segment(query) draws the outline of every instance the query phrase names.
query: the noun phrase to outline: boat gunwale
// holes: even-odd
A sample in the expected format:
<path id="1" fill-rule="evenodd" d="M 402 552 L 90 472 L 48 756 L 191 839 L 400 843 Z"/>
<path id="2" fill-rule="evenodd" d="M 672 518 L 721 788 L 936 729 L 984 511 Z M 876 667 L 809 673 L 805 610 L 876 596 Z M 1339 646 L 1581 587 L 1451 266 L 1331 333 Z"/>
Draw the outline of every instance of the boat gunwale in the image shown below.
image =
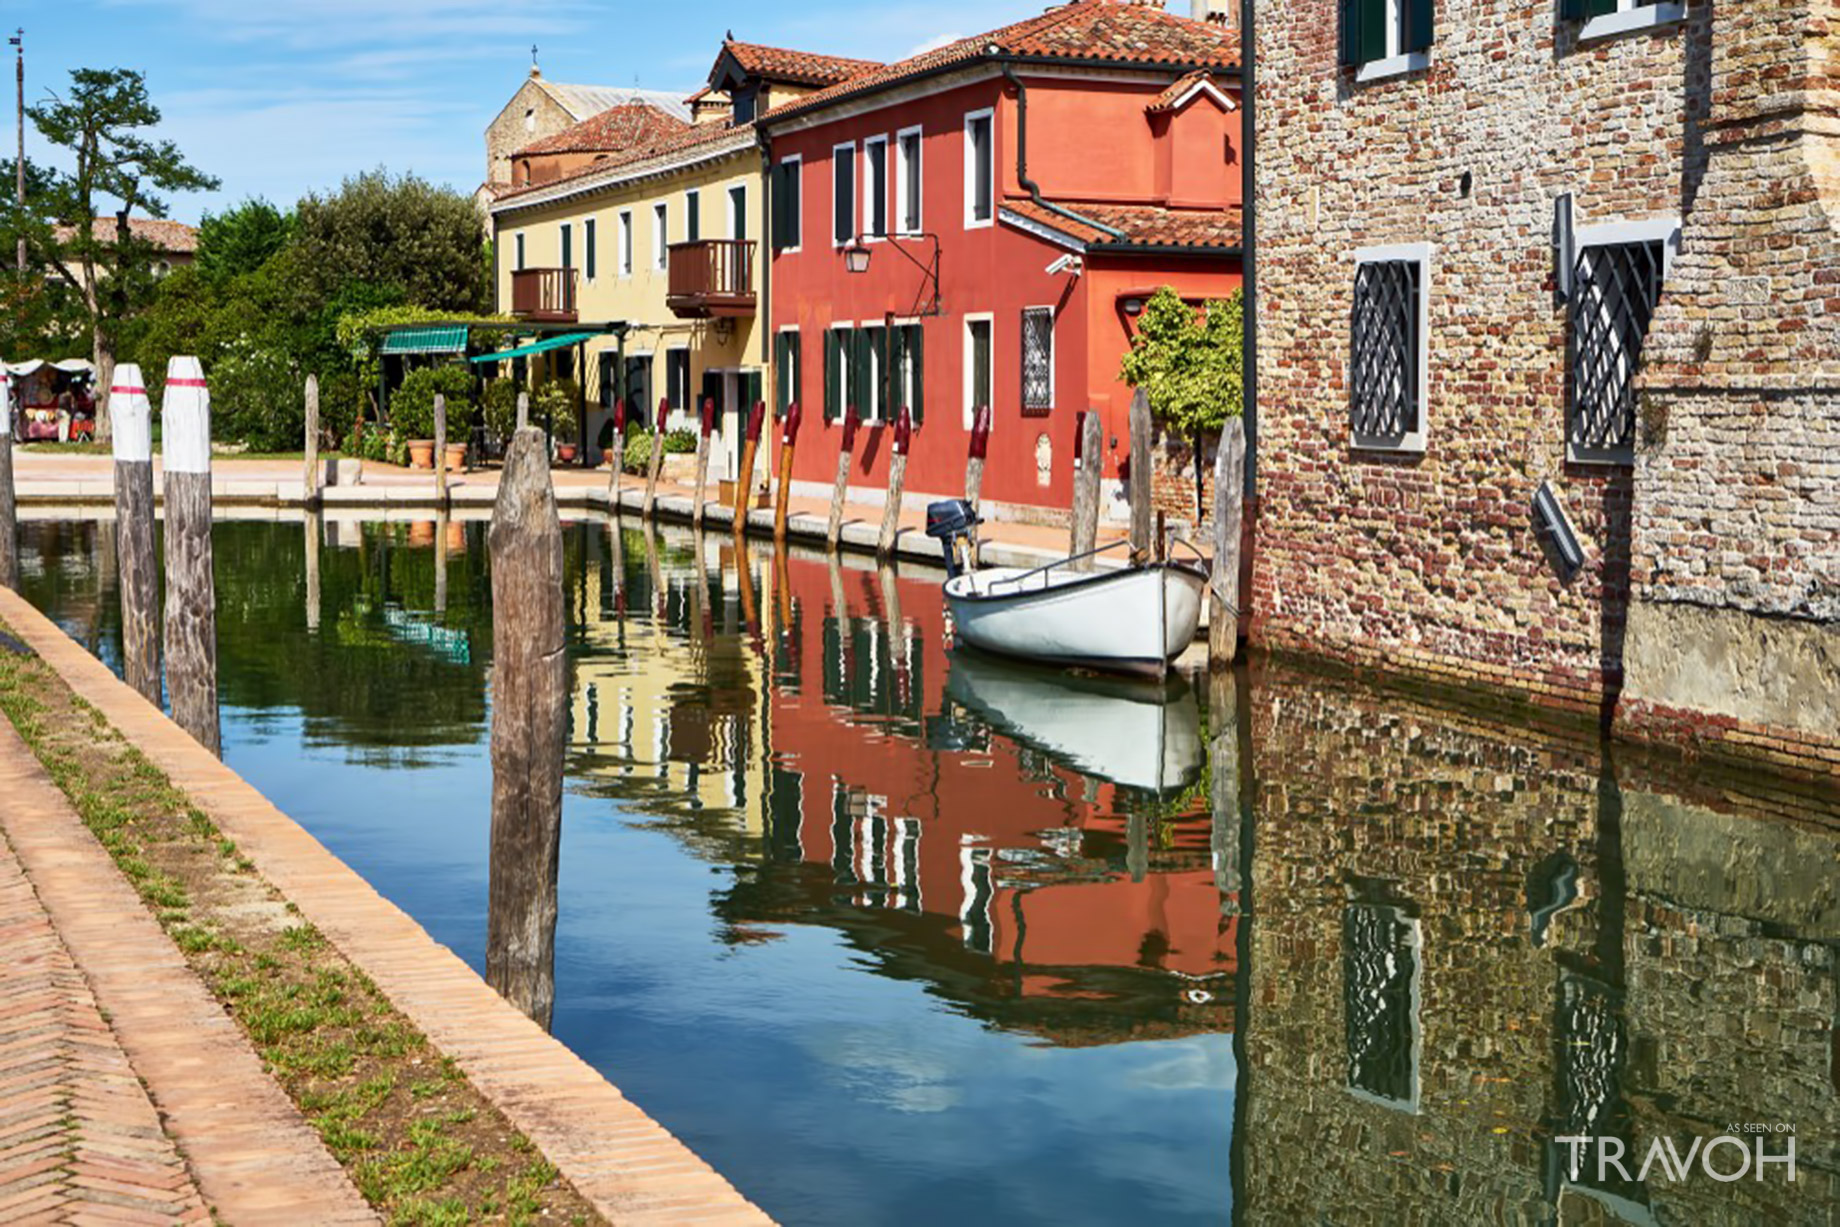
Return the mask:
<path id="1" fill-rule="evenodd" d="M 1136 578 L 1153 571 L 1176 572 L 1192 577 L 1205 587 L 1209 577 L 1208 572 L 1194 563 L 1176 560 L 1156 562 L 1082 574 L 1076 572 L 1074 578 L 1062 582 L 1031 589 L 1024 588 L 1004 593 L 953 592 L 950 579 L 942 587 L 947 601 L 985 604 L 1056 596 L 1073 589 L 1129 578 Z M 968 572 L 965 577 L 974 580 L 977 572 Z"/>

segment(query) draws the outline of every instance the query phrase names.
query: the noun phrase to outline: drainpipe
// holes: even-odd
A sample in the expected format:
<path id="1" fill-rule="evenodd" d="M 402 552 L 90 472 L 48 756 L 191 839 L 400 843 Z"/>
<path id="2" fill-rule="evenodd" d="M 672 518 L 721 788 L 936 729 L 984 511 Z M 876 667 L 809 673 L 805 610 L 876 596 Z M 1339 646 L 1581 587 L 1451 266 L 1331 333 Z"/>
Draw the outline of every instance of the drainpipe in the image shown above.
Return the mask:
<path id="1" fill-rule="evenodd" d="M 1028 192 L 1032 202 L 1040 208 L 1083 225 L 1100 230 L 1119 240 L 1125 239 L 1124 232 L 1102 224 L 1045 200 L 1038 184 L 1029 177 L 1027 167 L 1027 88 L 1016 74 L 1011 60 L 1005 58 L 1001 63 L 1001 72 L 1008 83 L 1015 88 L 1017 95 L 1017 172 L 1019 184 Z"/>

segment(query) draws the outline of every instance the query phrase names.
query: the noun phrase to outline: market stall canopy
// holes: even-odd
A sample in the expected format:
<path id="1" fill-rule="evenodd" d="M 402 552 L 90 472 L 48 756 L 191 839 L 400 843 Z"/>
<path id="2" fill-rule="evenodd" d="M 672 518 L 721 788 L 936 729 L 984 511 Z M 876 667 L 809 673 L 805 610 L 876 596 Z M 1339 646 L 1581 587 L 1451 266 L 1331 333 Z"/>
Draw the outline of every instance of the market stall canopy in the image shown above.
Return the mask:
<path id="1" fill-rule="evenodd" d="M 395 329 L 385 336 L 379 351 L 383 355 L 461 353 L 466 349 L 468 330 L 464 325 L 437 325 Z"/>
<path id="2" fill-rule="evenodd" d="M 28 377 L 47 365 L 57 370 L 70 374 L 93 374 L 94 365 L 88 360 L 74 358 L 47 363 L 43 360 L 34 359 L 19 363 L 3 364 L 6 373 L 20 377 Z"/>
<path id="3" fill-rule="evenodd" d="M 578 344 L 604 334 L 599 331 L 583 331 L 552 336 L 511 349 L 476 356 L 468 359 L 472 363 L 501 362 L 517 358 L 530 356 Z"/>

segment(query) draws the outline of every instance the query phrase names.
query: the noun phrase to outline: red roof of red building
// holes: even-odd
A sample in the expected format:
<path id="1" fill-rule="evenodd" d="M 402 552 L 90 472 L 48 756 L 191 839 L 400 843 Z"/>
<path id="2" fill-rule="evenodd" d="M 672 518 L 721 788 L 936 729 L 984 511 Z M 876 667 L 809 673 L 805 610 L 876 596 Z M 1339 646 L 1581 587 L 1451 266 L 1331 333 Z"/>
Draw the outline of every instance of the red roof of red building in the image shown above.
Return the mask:
<path id="1" fill-rule="evenodd" d="M 1106 62 L 1127 65 L 1224 70 L 1238 65 L 1238 38 L 1226 26 L 1176 16 L 1160 8 L 1127 0 L 1075 0 L 1043 14 L 857 75 L 807 96 L 775 107 L 763 118 L 768 123 L 984 58 L 1021 57 Z"/>
<path id="2" fill-rule="evenodd" d="M 732 56 L 743 72 L 770 80 L 826 87 L 884 67 L 880 62 L 833 56 L 735 41 L 725 40 L 724 50 Z"/>
<path id="3" fill-rule="evenodd" d="M 1154 99 L 1146 108 L 1147 112 L 1154 114 L 1175 109 L 1184 103 L 1188 97 L 1198 89 L 1212 89 L 1224 98 L 1224 91 L 1214 84 L 1211 72 L 1198 69 L 1178 79 Z"/>
<path id="4" fill-rule="evenodd" d="M 1139 247 L 1237 248 L 1241 241 L 1241 218 L 1238 206 L 1222 209 L 1175 209 L 1153 204 L 1105 204 L 1050 202 L 1058 208 L 1047 208 L 1028 199 L 1004 201 L 1002 209 L 1037 225 L 1052 229 L 1079 243 L 1096 246 Z"/>
<path id="5" fill-rule="evenodd" d="M 651 105 L 640 102 L 629 102 L 610 108 L 559 132 L 517 150 L 512 156 L 589 152 L 621 152 L 648 147 L 688 129 L 691 125 Z"/>

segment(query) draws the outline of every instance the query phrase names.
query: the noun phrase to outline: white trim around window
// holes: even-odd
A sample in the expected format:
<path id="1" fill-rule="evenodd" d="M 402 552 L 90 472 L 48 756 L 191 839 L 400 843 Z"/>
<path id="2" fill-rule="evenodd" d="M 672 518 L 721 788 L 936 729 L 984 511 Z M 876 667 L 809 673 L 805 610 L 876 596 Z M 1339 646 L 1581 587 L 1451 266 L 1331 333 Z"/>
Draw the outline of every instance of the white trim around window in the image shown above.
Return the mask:
<path id="1" fill-rule="evenodd" d="M 634 269 L 634 224 L 632 211 L 628 208 L 619 212 L 618 217 L 616 258 L 618 275 L 622 277 L 630 277 Z"/>
<path id="2" fill-rule="evenodd" d="M 732 240 L 747 238 L 748 206 L 749 189 L 746 180 L 727 184 L 724 191 L 724 198 L 727 208 L 729 231 L 728 237 Z"/>
<path id="3" fill-rule="evenodd" d="M 854 141 L 835 143 L 832 148 L 830 190 L 827 197 L 827 213 L 832 247 L 844 247 L 854 242 L 860 231 L 860 209 L 857 197 L 855 168 L 857 159 L 857 147 Z M 849 206 L 848 235 L 840 237 L 838 227 L 838 191 L 840 182 L 839 171 L 842 164 L 837 155 L 847 151 L 850 161 L 850 171 L 848 181 Z"/>
<path id="4" fill-rule="evenodd" d="M 876 134 L 863 139 L 861 157 L 861 189 L 858 212 L 860 230 L 865 241 L 882 241 L 890 231 L 889 217 L 891 201 L 892 169 L 890 162 L 890 143 L 887 134 Z M 871 146 L 879 146 L 881 150 L 882 168 L 882 211 L 880 220 L 881 230 L 876 229 L 876 219 L 873 215 L 875 194 L 873 188 Z"/>
<path id="5" fill-rule="evenodd" d="M 795 194 L 798 198 L 792 205 L 790 221 L 798 240 L 790 245 L 779 249 L 772 254 L 798 254 L 802 249 L 803 223 L 803 160 L 801 154 L 790 154 L 780 160 L 779 165 L 782 175 L 787 176 L 798 186 Z M 768 229 L 783 234 L 781 219 L 774 219 L 768 223 Z M 778 209 L 784 199 L 777 200 L 769 193 L 768 204 L 769 209 Z"/>
<path id="6" fill-rule="evenodd" d="M 1576 229 L 1575 245 L 1581 250 L 1587 247 L 1658 241 L 1664 243 L 1663 264 L 1665 276 L 1679 252 L 1681 240 L 1681 223 L 1678 217 L 1664 217 L 1655 219 L 1611 222 L 1580 226 Z"/>
<path id="7" fill-rule="evenodd" d="M 964 153 L 964 228 L 969 229 L 985 228 L 994 225 L 997 208 L 997 195 L 994 108 L 985 108 L 965 113 L 962 130 Z M 979 120 L 989 121 L 989 138 L 986 152 L 990 179 L 989 215 L 981 220 L 976 217 L 977 173 L 975 146 L 971 134 L 973 126 Z"/>
<path id="8" fill-rule="evenodd" d="M 1024 401 L 1020 389 L 1017 394 L 1023 415 L 1048 415 L 1056 406 L 1058 346 L 1057 328 L 1058 312 L 1051 303 L 1023 307 L 1018 316 L 1021 334 L 1018 342 L 1019 376 L 1026 368 L 1028 338 L 1026 320 L 1029 315 L 1045 315 L 1048 321 L 1047 340 L 1048 399 L 1046 405 L 1031 406 Z"/>
<path id="9" fill-rule="evenodd" d="M 663 272 L 668 269 L 669 227 L 668 202 L 659 202 L 653 205 L 653 258 L 652 263 L 653 271 Z"/>
<path id="10" fill-rule="evenodd" d="M 1619 0 L 1618 11 L 1589 19 L 1580 29 L 1578 38 L 1581 43 L 1639 31 L 1655 29 L 1684 22 L 1687 4 L 1679 2 L 1644 3 L 1640 0 Z"/>
<path id="11" fill-rule="evenodd" d="M 1395 55 L 1379 60 L 1366 62 L 1357 69 L 1356 83 L 1366 83 L 1409 74 L 1427 69 L 1430 63 L 1429 51 L 1417 51 Z"/>
<path id="12" fill-rule="evenodd" d="M 896 232 L 905 235 L 917 235 L 924 229 L 924 134 L 922 126 L 916 125 L 896 131 L 895 136 L 895 200 L 893 204 Z M 913 191 L 916 207 L 912 215 L 908 214 L 906 206 L 910 192 L 909 185 L 910 177 L 913 183 Z M 913 138 L 913 156 L 910 160 L 906 153 L 909 137 Z"/>
<path id="13" fill-rule="evenodd" d="M 993 402 L 996 398 L 996 337 L 994 312 L 974 312 L 963 315 L 962 338 L 962 358 L 961 399 L 963 427 L 967 431 L 972 430 L 974 405 L 974 358 L 972 324 L 981 322 L 989 326 L 990 397 Z"/>
<path id="14" fill-rule="evenodd" d="M 1434 273 L 1434 245 L 1430 243 L 1406 243 L 1370 247 L 1356 250 L 1352 258 L 1355 264 L 1403 261 L 1419 263 L 1420 269 L 1418 300 L 1417 373 L 1417 429 L 1397 439 L 1377 438 L 1351 434 L 1351 445 L 1358 450 L 1425 453 L 1429 427 L 1431 369 L 1429 365 L 1429 304 Z"/>

